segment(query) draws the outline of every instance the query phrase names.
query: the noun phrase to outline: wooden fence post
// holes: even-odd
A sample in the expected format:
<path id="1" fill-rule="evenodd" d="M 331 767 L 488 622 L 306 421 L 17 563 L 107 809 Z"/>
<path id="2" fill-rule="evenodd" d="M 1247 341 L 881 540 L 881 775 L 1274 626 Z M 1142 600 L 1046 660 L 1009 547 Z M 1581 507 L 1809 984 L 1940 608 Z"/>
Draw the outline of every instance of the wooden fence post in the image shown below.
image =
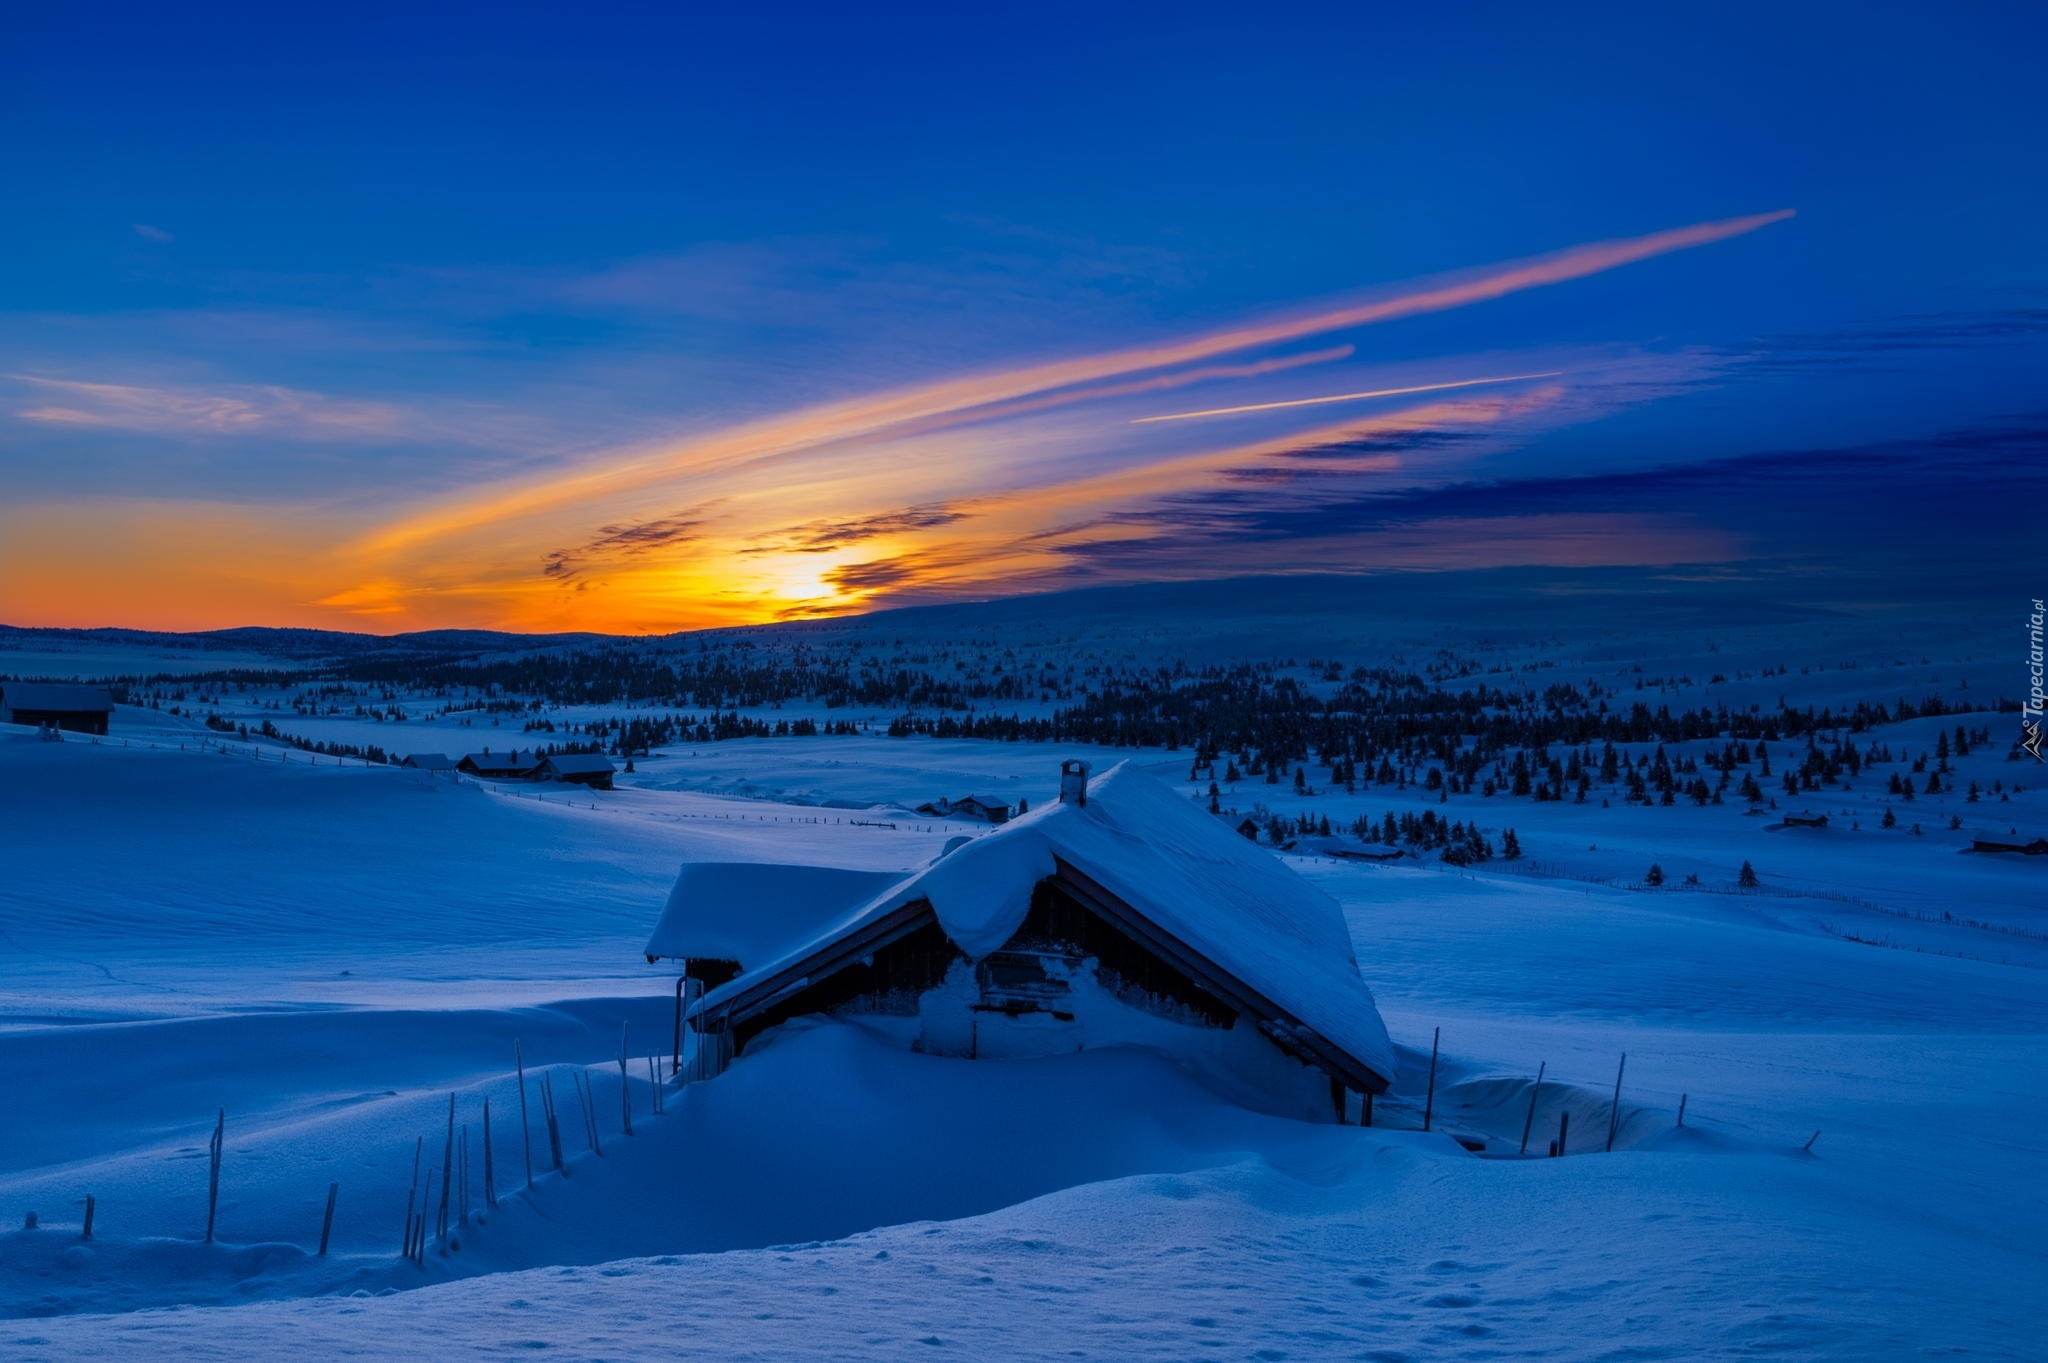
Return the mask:
<path id="1" fill-rule="evenodd" d="M 90 1241 L 92 1237 L 96 1208 L 96 1199 L 91 1195 L 86 1195 L 85 1202 L 81 1240 Z"/>
<path id="2" fill-rule="evenodd" d="M 217 1123 L 209 1144 L 209 1176 L 208 1209 L 205 1243 L 214 1242 L 217 1220 L 217 1205 L 224 1139 L 224 1108 L 217 1113 Z"/>
<path id="3" fill-rule="evenodd" d="M 325 1257 L 328 1253 L 331 1231 L 338 1192 L 338 1182 L 331 1182 L 328 1190 L 318 1248 L 318 1257 Z"/>
<path id="4" fill-rule="evenodd" d="M 1611 1106 L 1609 1123 L 1605 1148 L 1608 1153 L 1612 1151 L 1618 1129 L 1620 1116 L 1619 1101 L 1626 1061 L 1626 1053 L 1622 1053 L 1618 1067 Z"/>
<path id="5" fill-rule="evenodd" d="M 441 1190 L 436 1219 L 436 1236 L 445 1243 L 449 1225 L 450 1197 L 454 1155 L 454 1121 L 455 1095 L 451 1092 L 449 1096 L 448 1113 L 441 1183 Z"/>
<path id="6" fill-rule="evenodd" d="M 1432 1052 L 1428 1080 L 1423 1129 L 1427 1133 L 1432 1129 L 1433 1117 L 1433 1103 L 1440 1037 L 1440 1027 L 1433 1029 Z"/>
<path id="7" fill-rule="evenodd" d="M 483 1101 L 482 1119 L 483 1123 L 484 1179 L 484 1194 L 487 1205 L 494 1210 L 498 1205 L 496 1190 L 490 1112 L 490 1101 L 487 1094 Z"/>

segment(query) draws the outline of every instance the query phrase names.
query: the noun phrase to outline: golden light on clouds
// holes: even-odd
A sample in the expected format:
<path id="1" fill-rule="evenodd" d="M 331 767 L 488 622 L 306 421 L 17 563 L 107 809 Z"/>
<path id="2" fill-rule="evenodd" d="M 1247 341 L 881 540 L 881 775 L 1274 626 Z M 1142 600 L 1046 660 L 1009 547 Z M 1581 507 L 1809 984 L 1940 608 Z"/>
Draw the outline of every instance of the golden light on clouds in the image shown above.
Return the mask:
<path id="1" fill-rule="evenodd" d="M 1482 302 L 1754 231 L 1791 215 L 1775 212 L 1610 241 L 1189 336 L 923 382 L 586 457 L 538 476 L 504 480 L 392 510 L 358 503 L 287 509 L 156 503 L 0 510 L 0 579 L 12 593 L 31 583 L 38 605 L 6 617 L 25 624 L 134 620 L 136 583 L 190 605 L 153 611 L 152 623 L 180 629 L 257 622 L 337 625 L 383 632 L 447 626 L 648 632 L 838 613 L 928 595 L 992 594 L 1087 580 L 1105 562 L 1181 575 L 1211 561 L 1218 571 L 1244 571 L 1256 556 L 1258 511 L 1312 506 L 1333 477 L 1352 490 L 1417 486 L 1518 429 L 1586 417 L 1643 395 L 1590 399 L 1598 364 L 1570 362 L 1574 389 L 1559 383 L 1558 354 L 1519 356 L 1519 372 L 1464 378 L 1517 360 L 1473 355 L 1371 373 L 1380 384 L 1335 394 L 1289 395 L 1300 371 L 1353 359 L 1348 342 L 1280 355 L 1256 353 L 1337 332 Z M 325 406 L 287 390 L 213 392 L 38 384 L 96 420 L 143 428 L 241 432 L 291 420 L 333 429 L 387 420 L 377 407 Z M 1179 422 L 1427 396 L 1527 381 L 1530 390 L 1445 397 L 1229 443 Z M 1246 384 L 1245 401 L 1164 415 L 1131 407 L 1145 396 L 1200 385 Z M 1589 526 L 1576 542 L 1605 556 L 1637 541 Z"/>

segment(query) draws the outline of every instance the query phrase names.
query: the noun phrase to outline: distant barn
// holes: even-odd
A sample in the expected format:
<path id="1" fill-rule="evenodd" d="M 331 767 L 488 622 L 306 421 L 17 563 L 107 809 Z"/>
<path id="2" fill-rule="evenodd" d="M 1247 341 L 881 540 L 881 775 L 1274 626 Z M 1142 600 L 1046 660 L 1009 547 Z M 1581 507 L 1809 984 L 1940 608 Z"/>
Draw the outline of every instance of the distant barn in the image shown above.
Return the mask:
<path id="1" fill-rule="evenodd" d="M 2033 855 L 2048 855 L 2048 836 L 2028 836 L 2014 832 L 2004 836 L 1974 837 L 1971 851 L 1983 853 Z"/>
<path id="2" fill-rule="evenodd" d="M 496 754 L 486 751 L 466 755 L 457 763 L 458 769 L 468 774 L 490 779 L 515 780 L 532 778 L 541 760 L 532 752 L 521 753 L 517 751 Z"/>
<path id="3" fill-rule="evenodd" d="M 610 760 L 599 754 L 555 754 L 542 759 L 533 772 L 533 779 L 576 784 L 596 789 L 609 790 L 613 788 L 613 779 L 616 769 Z"/>
<path id="4" fill-rule="evenodd" d="M 963 818 L 991 824 L 1003 824 L 1012 817 L 1012 806 L 1007 803 L 973 795 L 968 795 L 956 800 L 941 798 L 916 807 L 915 813 L 934 818 Z"/>
<path id="5" fill-rule="evenodd" d="M 1806 812 L 1798 814 L 1786 814 L 1781 823 L 1786 827 L 1802 827 L 1825 828 L 1829 823 L 1829 817 L 1825 813 L 1819 814 Z"/>
<path id="6" fill-rule="evenodd" d="M 79 684 L 0 682 L 0 722 L 100 735 L 107 734 L 113 702 L 106 688 Z"/>
<path id="7" fill-rule="evenodd" d="M 1059 799 L 981 836 L 957 838 L 925 868 L 901 876 L 831 868 L 687 865 L 645 953 L 685 960 L 685 978 L 678 985 L 678 1046 L 687 1021 L 693 1069 L 714 1074 L 764 1032 L 800 1018 L 825 1015 L 856 1023 L 923 1053 L 964 1057 L 1021 1057 L 1131 1044 L 1153 1047 L 1252 1107 L 1299 1116 L 1346 1114 L 1346 1095 L 1384 1093 L 1395 1071 L 1394 1051 L 1362 977 L 1340 906 L 1268 853 L 1235 836 L 1228 825 L 1127 763 L 1089 783 L 1085 764 L 1068 763 Z"/>
<path id="8" fill-rule="evenodd" d="M 436 772 L 458 770 L 457 761 L 441 753 L 413 753 L 400 758 L 397 764 L 403 767 Z"/>

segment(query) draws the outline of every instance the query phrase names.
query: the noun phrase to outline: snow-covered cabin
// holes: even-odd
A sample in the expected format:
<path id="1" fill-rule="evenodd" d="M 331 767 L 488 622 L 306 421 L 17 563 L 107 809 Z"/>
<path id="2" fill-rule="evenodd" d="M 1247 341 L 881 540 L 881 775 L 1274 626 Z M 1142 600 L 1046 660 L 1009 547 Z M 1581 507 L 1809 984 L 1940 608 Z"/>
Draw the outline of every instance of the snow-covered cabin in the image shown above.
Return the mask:
<path id="1" fill-rule="evenodd" d="M 49 726 L 68 731 L 92 734 L 107 734 L 113 703 L 109 692 L 103 687 L 64 683 L 0 682 L 0 722 L 40 727 Z"/>
<path id="2" fill-rule="evenodd" d="M 1012 815 L 1012 806 L 1007 803 L 974 795 L 968 795 L 956 800 L 941 798 L 916 807 L 915 813 L 934 818 L 965 818 L 992 824 L 1006 823 Z"/>
<path id="3" fill-rule="evenodd" d="M 442 753 L 413 753 L 399 759 L 398 766 L 435 772 L 452 771 L 456 770 L 458 765 L 456 761 Z"/>
<path id="4" fill-rule="evenodd" d="M 1383 1092 L 1394 1074 L 1395 1057 L 1336 902 L 1197 805 L 1126 763 L 1090 782 L 1085 764 L 1068 763 L 1059 799 L 979 837 L 957 839 L 924 869 L 863 887 L 851 872 L 810 894 L 798 875 L 823 876 L 819 868 L 686 867 L 646 954 L 684 957 L 708 992 L 682 1005 L 701 1046 L 726 1057 L 782 1023 L 818 1014 L 854 1018 L 924 1052 L 961 1056 L 1027 1056 L 1122 1044 L 1154 1046 L 1252 1106 L 1304 1115 L 1329 1112 L 1332 1095 Z M 701 968 L 706 959 L 732 962 L 730 976 Z"/>
<path id="5" fill-rule="evenodd" d="M 543 758 L 533 772 L 534 779 L 576 784 L 598 789 L 609 790 L 613 788 L 613 778 L 616 768 L 609 759 L 599 754 L 578 754 L 560 753 Z"/>
<path id="6" fill-rule="evenodd" d="M 493 779 L 526 779 L 532 777 L 541 760 L 533 752 L 492 753 L 486 750 L 465 755 L 457 764 L 459 770 L 472 775 Z"/>
<path id="7" fill-rule="evenodd" d="M 1790 813 L 1785 814 L 1781 822 L 1784 827 L 1801 827 L 1824 828 L 1829 825 L 1829 816 L 1824 813 L 1816 814 L 1810 811 L 1804 811 L 1796 814 Z"/>
<path id="8" fill-rule="evenodd" d="M 2048 837 L 2032 830 L 2011 829 L 2007 834 L 1973 836 L 1971 850 L 1980 853 L 1997 854 L 2048 855 Z"/>

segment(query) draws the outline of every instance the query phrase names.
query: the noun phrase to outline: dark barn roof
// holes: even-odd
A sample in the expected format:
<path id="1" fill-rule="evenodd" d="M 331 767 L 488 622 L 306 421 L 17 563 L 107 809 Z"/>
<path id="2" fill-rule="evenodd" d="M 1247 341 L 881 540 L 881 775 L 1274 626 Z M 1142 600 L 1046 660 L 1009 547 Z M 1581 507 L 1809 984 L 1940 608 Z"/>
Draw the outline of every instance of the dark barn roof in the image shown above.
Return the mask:
<path id="1" fill-rule="evenodd" d="M 539 765 L 539 769 L 565 775 L 598 774 L 610 774 L 616 771 L 614 764 L 607 758 L 599 754 L 556 754 L 543 759 Z"/>
<path id="2" fill-rule="evenodd" d="M 114 708 L 109 692 L 103 687 L 64 683 L 0 682 L 0 706 L 12 710 L 67 713 L 108 713 Z"/>

